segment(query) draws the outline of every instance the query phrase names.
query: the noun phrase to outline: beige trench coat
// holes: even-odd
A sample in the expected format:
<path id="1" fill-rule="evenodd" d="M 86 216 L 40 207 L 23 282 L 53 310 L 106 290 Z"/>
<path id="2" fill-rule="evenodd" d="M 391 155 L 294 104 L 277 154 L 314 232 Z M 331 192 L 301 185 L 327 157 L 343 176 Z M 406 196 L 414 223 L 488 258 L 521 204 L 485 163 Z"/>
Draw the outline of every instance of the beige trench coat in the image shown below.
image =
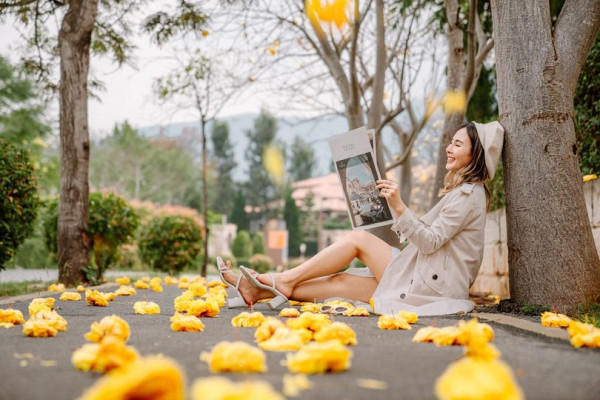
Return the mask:
<path id="1" fill-rule="evenodd" d="M 482 184 L 466 184 L 460 186 L 445 195 L 436 206 L 420 219 L 408 209 L 390 228 L 409 241 L 409 245 L 395 256 L 386 269 L 373 296 L 372 304 L 376 313 L 381 314 L 395 313 L 401 310 L 407 310 L 423 315 L 438 315 L 472 311 L 474 304 L 468 300 L 469 289 L 477 276 L 483 255 L 486 208 L 485 190 Z"/>

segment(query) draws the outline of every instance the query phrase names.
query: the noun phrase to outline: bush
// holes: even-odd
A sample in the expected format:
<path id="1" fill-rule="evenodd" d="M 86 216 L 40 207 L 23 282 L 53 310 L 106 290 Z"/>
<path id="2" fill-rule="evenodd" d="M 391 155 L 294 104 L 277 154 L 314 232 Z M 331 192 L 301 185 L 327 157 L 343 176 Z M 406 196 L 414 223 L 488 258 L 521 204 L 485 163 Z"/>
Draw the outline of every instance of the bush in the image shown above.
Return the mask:
<path id="1" fill-rule="evenodd" d="M 117 260 L 118 251 L 120 246 L 129 242 L 139 225 L 139 217 L 137 212 L 129 205 L 125 199 L 112 193 L 106 194 L 98 192 L 92 192 L 89 196 L 89 215 L 88 234 L 91 239 L 91 247 L 95 269 L 91 269 L 96 276 L 87 278 L 101 280 L 105 269 Z M 44 232 L 45 242 L 51 252 L 57 254 L 57 232 L 58 210 L 58 199 L 47 200 L 42 224 Z"/>
<path id="2" fill-rule="evenodd" d="M 15 264 L 23 268 L 56 268 L 57 265 L 53 257 L 47 248 L 42 237 L 36 236 L 31 236 L 26 239 L 16 252 L 14 259 Z"/>
<path id="3" fill-rule="evenodd" d="M 265 254 L 265 247 L 264 240 L 262 234 L 258 233 L 256 233 L 252 235 L 252 252 L 255 254 Z"/>
<path id="4" fill-rule="evenodd" d="M 139 245 L 142 260 L 156 270 L 165 271 L 172 275 L 194 264 L 202 249 L 202 228 L 193 218 L 173 215 L 154 217 L 141 231 Z"/>
<path id="5" fill-rule="evenodd" d="M 261 254 L 254 254 L 249 260 L 250 267 L 257 272 L 262 274 L 268 272 L 274 268 L 274 263 L 271 257 L 267 255 Z"/>
<path id="6" fill-rule="evenodd" d="M 235 237 L 231 247 L 231 251 L 236 258 L 249 258 L 252 254 L 252 244 L 250 236 L 248 232 L 244 230 L 240 230 Z"/>
<path id="7" fill-rule="evenodd" d="M 39 201 L 33 167 L 30 162 L 27 151 L 17 149 L 12 145 L 0 139 L 0 270 L 4 269 L 4 263 L 13 257 L 17 249 L 33 231 L 39 205 Z"/>

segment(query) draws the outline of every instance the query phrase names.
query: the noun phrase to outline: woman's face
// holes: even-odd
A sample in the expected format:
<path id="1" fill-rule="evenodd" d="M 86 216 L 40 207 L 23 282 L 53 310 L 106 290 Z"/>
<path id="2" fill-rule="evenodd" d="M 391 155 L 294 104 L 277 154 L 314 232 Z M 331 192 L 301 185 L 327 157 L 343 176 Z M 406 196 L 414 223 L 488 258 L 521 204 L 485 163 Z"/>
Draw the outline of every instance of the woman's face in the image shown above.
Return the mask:
<path id="1" fill-rule="evenodd" d="M 472 145 L 467 133 L 466 128 L 462 128 L 455 133 L 450 143 L 446 149 L 447 158 L 446 169 L 449 171 L 456 172 L 470 163 L 472 159 Z"/>

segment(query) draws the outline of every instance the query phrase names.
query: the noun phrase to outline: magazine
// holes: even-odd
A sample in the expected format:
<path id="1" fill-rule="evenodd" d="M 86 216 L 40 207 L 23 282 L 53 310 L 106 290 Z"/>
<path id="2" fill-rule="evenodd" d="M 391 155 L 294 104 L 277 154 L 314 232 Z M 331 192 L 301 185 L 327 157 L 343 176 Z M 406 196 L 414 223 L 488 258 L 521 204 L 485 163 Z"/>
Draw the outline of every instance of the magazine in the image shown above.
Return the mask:
<path id="1" fill-rule="evenodd" d="M 346 133 L 334 136 L 329 139 L 329 144 L 338 176 L 343 189 L 349 215 L 353 229 L 368 229 L 393 223 L 394 219 L 392 212 L 385 198 L 379 197 L 379 191 L 376 187 L 376 181 L 381 178 L 376 164 L 374 139 L 372 130 L 368 131 L 364 126 Z"/>

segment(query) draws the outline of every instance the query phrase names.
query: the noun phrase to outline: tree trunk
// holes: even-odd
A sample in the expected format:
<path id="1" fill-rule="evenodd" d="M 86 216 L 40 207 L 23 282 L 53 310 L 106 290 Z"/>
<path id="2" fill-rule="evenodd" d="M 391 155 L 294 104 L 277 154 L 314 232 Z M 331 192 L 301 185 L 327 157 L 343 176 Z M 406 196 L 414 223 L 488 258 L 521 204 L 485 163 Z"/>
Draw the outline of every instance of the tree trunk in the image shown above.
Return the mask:
<path id="1" fill-rule="evenodd" d="M 412 188 L 412 157 L 409 155 L 404 162 L 397 169 L 398 175 L 398 179 L 400 190 L 400 194 L 405 204 L 410 205 L 411 196 Z M 409 145 L 409 139 L 408 135 L 402 135 L 402 146 L 403 152 Z"/>
<path id="2" fill-rule="evenodd" d="M 83 268 L 89 264 L 88 205 L 89 185 L 88 181 L 89 163 L 88 97 L 87 85 L 92 32 L 97 12 L 97 0 L 71 0 L 59 32 L 60 64 L 61 75 L 60 88 L 60 132 L 61 154 L 60 197 L 57 231 L 57 237 L 59 272 L 59 281 L 67 285 L 72 285 L 86 280 Z"/>
<path id="3" fill-rule="evenodd" d="M 206 277 L 207 273 L 208 257 L 208 242 L 209 232 L 208 209 L 208 198 L 207 175 L 207 168 L 206 125 L 206 120 L 202 117 L 201 124 L 201 132 L 202 154 L 202 196 L 203 218 L 203 245 L 204 253 L 201 276 Z"/>
<path id="4" fill-rule="evenodd" d="M 600 262 L 595 246 L 583 196 L 581 175 L 578 164 L 573 116 L 574 110 L 573 95 L 581 68 L 600 27 L 600 1 L 566 1 L 552 32 L 548 0 L 492 0 L 492 11 L 497 64 L 499 119 L 505 129 L 505 142 L 503 164 L 506 189 L 510 285 L 511 298 L 518 304 L 540 304 L 553 306 L 562 311 L 573 305 L 594 302 L 600 294 Z"/>

